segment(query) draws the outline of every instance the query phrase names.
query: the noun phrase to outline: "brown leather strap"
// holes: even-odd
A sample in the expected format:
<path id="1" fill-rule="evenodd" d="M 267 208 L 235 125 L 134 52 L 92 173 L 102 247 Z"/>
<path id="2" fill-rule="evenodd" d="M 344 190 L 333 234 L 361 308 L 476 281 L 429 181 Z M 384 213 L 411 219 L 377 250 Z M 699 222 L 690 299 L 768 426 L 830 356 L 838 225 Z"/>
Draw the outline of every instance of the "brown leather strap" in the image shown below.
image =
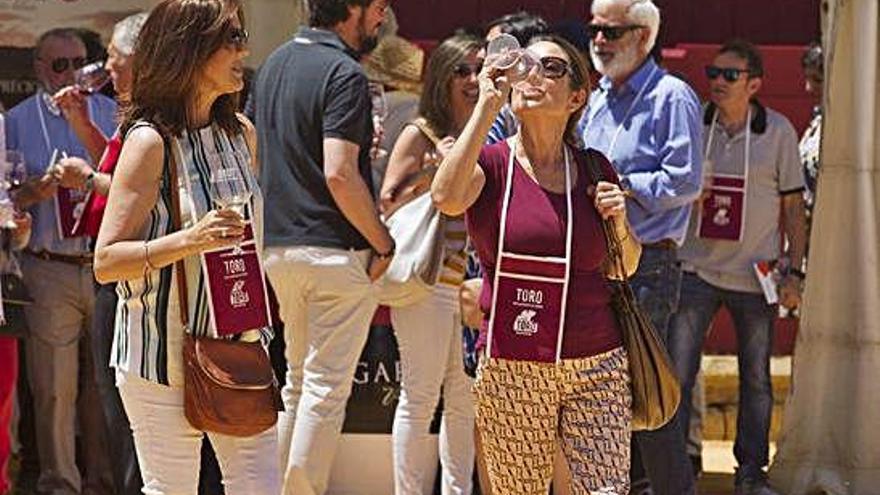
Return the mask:
<path id="1" fill-rule="evenodd" d="M 177 162 L 172 147 L 170 139 L 166 148 L 168 169 L 169 182 L 171 205 L 171 218 L 174 231 L 180 231 L 182 228 Z M 188 297 L 185 267 L 185 260 L 182 258 L 175 263 L 175 265 L 180 321 L 185 329 L 188 325 Z"/>
<path id="2" fill-rule="evenodd" d="M 409 125 L 413 125 L 415 127 L 427 137 L 432 143 L 436 147 L 441 140 L 441 139 L 430 126 L 427 120 L 423 117 L 418 117 L 409 123 Z"/>
<path id="3" fill-rule="evenodd" d="M 609 219 L 602 220 L 603 226 L 603 230 L 610 259 L 613 266 L 619 273 L 624 283 L 628 283 L 628 276 L 624 261 L 622 242 L 617 235 L 613 220 Z M 590 179 L 590 183 L 594 186 L 600 181 L 604 179 L 604 175 L 601 167 L 596 160 L 592 152 L 587 152 L 587 171 Z"/>

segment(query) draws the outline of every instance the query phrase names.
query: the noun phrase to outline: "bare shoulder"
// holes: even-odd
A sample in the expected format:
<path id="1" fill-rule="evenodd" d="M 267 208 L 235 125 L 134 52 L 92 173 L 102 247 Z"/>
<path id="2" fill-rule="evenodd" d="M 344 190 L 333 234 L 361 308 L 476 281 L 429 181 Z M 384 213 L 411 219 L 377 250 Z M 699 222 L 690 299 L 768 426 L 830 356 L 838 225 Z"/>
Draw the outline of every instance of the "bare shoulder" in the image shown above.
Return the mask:
<path id="1" fill-rule="evenodd" d="M 129 131 L 126 136 L 120 156 L 118 168 L 121 173 L 128 171 L 144 177 L 155 177 L 160 175 L 164 160 L 165 144 L 163 137 L 158 130 L 150 126 L 139 126 Z"/>

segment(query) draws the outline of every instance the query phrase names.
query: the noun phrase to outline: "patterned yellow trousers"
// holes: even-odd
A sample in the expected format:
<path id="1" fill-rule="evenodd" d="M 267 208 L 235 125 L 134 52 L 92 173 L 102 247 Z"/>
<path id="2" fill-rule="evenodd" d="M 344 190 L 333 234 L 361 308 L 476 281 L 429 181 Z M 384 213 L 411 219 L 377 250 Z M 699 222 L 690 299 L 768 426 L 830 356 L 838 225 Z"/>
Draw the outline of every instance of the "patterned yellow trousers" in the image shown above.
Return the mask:
<path id="1" fill-rule="evenodd" d="M 492 358 L 482 360 L 475 384 L 477 403 L 477 420 L 493 495 L 547 495 L 552 476 L 557 441 L 561 440 L 562 448 L 572 475 L 571 492 L 577 495 L 628 495 L 629 487 L 631 398 L 626 350 L 619 348 L 603 354 L 581 359 L 564 360 L 559 364 L 527 362 Z"/>

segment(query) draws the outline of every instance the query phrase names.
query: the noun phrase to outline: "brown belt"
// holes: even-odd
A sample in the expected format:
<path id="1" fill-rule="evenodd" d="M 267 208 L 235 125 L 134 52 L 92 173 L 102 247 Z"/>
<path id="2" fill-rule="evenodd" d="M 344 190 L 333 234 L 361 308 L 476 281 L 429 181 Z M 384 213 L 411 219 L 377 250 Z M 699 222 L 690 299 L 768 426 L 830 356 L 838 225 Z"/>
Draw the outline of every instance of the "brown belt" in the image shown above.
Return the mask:
<path id="1" fill-rule="evenodd" d="M 42 260 L 76 265 L 79 266 L 89 266 L 93 264 L 93 255 L 68 255 L 52 253 L 47 251 L 34 251 L 27 249 L 23 251 L 29 255 Z"/>
<path id="2" fill-rule="evenodd" d="M 664 239 L 654 243 L 643 244 L 643 248 L 663 249 L 667 250 L 671 249 L 675 249 L 678 247 L 676 242 L 671 239 Z"/>

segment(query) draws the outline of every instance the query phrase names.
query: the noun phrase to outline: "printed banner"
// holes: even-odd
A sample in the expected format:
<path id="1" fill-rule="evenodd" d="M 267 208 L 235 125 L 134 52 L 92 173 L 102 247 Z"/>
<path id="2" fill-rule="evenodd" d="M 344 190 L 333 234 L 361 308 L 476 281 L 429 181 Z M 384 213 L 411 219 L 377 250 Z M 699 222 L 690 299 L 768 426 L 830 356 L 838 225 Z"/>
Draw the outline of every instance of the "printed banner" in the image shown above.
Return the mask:
<path id="1" fill-rule="evenodd" d="M 261 257 L 257 250 L 250 225 L 248 225 L 244 241 L 238 246 L 209 251 L 202 253 L 202 265 L 206 278 L 212 317 L 218 335 L 223 336 L 233 335 L 246 331 L 271 326 L 271 317 Z"/>
<path id="2" fill-rule="evenodd" d="M 59 237 L 63 239 L 77 237 L 74 233 L 75 229 L 83 213 L 86 204 L 87 194 L 83 191 L 59 187 L 55 196 L 55 212 L 57 221 L 56 225 Z"/>

